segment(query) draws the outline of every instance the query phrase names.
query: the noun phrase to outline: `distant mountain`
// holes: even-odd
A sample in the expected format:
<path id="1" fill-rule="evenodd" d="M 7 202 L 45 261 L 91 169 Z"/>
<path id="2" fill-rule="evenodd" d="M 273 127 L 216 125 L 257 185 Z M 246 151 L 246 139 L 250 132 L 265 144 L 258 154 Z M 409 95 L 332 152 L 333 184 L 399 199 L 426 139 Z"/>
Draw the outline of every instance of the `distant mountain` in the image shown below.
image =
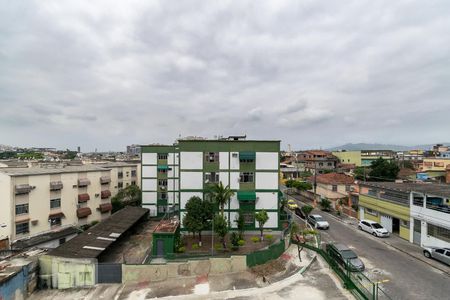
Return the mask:
<path id="1" fill-rule="evenodd" d="M 436 144 L 417 145 L 413 146 L 395 145 L 388 144 L 366 143 L 350 143 L 327 149 L 329 151 L 334 151 L 345 150 L 349 151 L 368 150 L 384 150 L 403 151 L 420 149 L 421 150 L 430 150 Z M 439 144 L 450 145 L 450 143 L 441 143 Z"/>

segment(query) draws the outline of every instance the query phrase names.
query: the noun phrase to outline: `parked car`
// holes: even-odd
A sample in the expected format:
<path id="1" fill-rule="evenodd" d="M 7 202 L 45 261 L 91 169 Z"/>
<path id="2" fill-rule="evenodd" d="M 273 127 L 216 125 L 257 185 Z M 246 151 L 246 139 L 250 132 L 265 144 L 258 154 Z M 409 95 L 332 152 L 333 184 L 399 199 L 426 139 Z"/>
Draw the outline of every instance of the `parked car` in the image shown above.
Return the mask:
<path id="1" fill-rule="evenodd" d="M 361 220 L 358 225 L 359 229 L 367 232 L 377 237 L 388 237 L 390 234 L 388 230 L 378 223 L 374 221 L 368 220 Z"/>
<path id="2" fill-rule="evenodd" d="M 308 216 L 308 221 L 311 225 L 317 229 L 329 229 L 329 223 L 324 219 L 323 219 L 321 215 L 314 214 Z"/>
<path id="3" fill-rule="evenodd" d="M 302 208 L 297 207 L 294 211 L 296 215 L 303 219 L 305 219 L 306 216 L 305 215 L 301 209 Z"/>
<path id="4" fill-rule="evenodd" d="M 364 271 L 365 267 L 364 263 L 359 259 L 355 252 L 346 246 L 342 244 L 327 244 L 326 249 L 328 253 L 335 261 L 346 269 L 350 271 L 355 272 L 359 271 L 360 272 Z"/>
<path id="5" fill-rule="evenodd" d="M 298 206 L 295 201 L 296 200 L 291 199 L 287 201 L 289 202 L 288 203 L 287 205 L 290 210 L 296 210 L 294 209 L 298 208 Z"/>
<path id="6" fill-rule="evenodd" d="M 433 258 L 442 262 L 448 265 L 450 265 L 450 248 L 429 247 L 424 247 L 423 253 L 425 257 L 429 258 Z"/>

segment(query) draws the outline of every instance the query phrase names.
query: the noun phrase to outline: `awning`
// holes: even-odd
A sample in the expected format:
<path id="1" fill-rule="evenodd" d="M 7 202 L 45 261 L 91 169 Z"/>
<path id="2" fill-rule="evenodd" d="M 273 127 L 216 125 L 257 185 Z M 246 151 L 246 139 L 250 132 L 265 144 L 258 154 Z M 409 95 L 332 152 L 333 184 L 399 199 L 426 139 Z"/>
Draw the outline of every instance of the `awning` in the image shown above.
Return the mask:
<path id="1" fill-rule="evenodd" d="M 49 214 L 49 215 L 48 219 L 55 218 L 63 218 L 65 217 L 64 213 L 60 212 L 56 212 L 58 213 L 53 213 Z"/>
<path id="2" fill-rule="evenodd" d="M 101 191 L 101 199 L 105 199 L 111 196 L 111 192 L 108 190 L 103 190 L 105 191 Z"/>
<path id="3" fill-rule="evenodd" d="M 111 180 L 110 176 L 101 176 L 100 179 L 100 183 L 102 184 L 106 184 L 111 182 Z"/>
<path id="4" fill-rule="evenodd" d="M 256 156 L 256 153 L 254 152 L 240 152 L 239 155 L 239 159 L 242 160 L 255 160 Z"/>
<path id="5" fill-rule="evenodd" d="M 110 203 L 106 203 L 104 204 L 100 204 L 98 209 L 101 213 L 105 213 L 111 211 L 112 209 L 112 204 Z"/>
<path id="6" fill-rule="evenodd" d="M 85 207 L 77 209 L 77 217 L 80 218 L 84 218 L 92 214 L 91 209 L 88 207 Z"/>
<path id="7" fill-rule="evenodd" d="M 169 169 L 168 165 L 158 165 L 157 168 L 157 170 L 168 170 Z"/>
<path id="8" fill-rule="evenodd" d="M 256 192 L 246 191 L 238 191 L 237 194 L 237 199 L 240 201 L 256 201 Z"/>
<path id="9" fill-rule="evenodd" d="M 89 179 L 85 178 L 81 179 L 78 179 L 78 186 L 81 187 L 89 185 L 91 183 Z"/>
<path id="10" fill-rule="evenodd" d="M 16 224 L 21 223 L 29 222 L 30 220 L 30 218 L 26 218 L 24 219 L 19 219 L 15 220 L 15 222 Z"/>
<path id="11" fill-rule="evenodd" d="M 21 194 L 25 194 L 29 193 L 32 189 L 32 187 L 28 184 L 18 184 L 20 185 L 15 185 L 15 193 L 16 195 Z"/>
<path id="12" fill-rule="evenodd" d="M 78 197 L 78 202 L 81 203 L 86 202 L 91 199 L 90 198 L 89 194 L 85 193 L 83 194 L 79 194 Z"/>
<path id="13" fill-rule="evenodd" d="M 51 182 L 50 183 L 50 190 L 60 190 L 63 188 L 63 184 L 62 181 L 53 181 Z"/>

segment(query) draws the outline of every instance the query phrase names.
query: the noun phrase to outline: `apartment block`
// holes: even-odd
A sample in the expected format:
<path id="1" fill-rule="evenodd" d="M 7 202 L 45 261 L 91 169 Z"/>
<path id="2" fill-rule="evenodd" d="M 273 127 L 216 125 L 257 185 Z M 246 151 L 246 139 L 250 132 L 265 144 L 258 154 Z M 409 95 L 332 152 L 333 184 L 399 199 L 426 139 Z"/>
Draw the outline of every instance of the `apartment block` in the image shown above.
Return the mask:
<path id="1" fill-rule="evenodd" d="M 113 196 L 117 194 L 120 190 L 125 188 L 131 185 L 135 185 L 140 186 L 140 163 L 116 162 L 105 162 L 107 163 L 102 163 L 94 164 L 111 170 L 111 192 Z"/>
<path id="2" fill-rule="evenodd" d="M 195 140 L 179 140 L 178 144 L 165 146 L 157 145 L 142 146 L 142 177 L 143 207 L 149 208 L 152 216 L 161 215 L 168 211 L 178 211 L 181 220 L 185 214 L 185 206 L 188 200 L 194 195 L 207 200 L 206 188 L 208 184 L 222 182 L 225 186 L 229 186 L 235 193 L 230 202 L 225 209 L 225 214 L 231 228 L 237 227 L 234 221 L 240 210 L 245 214 L 246 229 L 253 230 L 258 227 L 254 218 L 255 212 L 265 209 L 268 213 L 269 219 L 265 225 L 266 229 L 278 229 L 280 225 L 279 220 L 279 161 L 280 141 L 259 141 L 236 139 L 204 140 L 193 139 Z"/>
<path id="3" fill-rule="evenodd" d="M 0 168 L 0 199 L 2 199 L 2 208 L 0 212 L 0 240 L 7 241 L 12 244 L 20 240 L 32 238 L 41 235 L 60 231 L 68 227 L 84 225 L 96 221 L 100 221 L 110 216 L 110 212 L 112 208 L 110 201 L 111 194 L 111 170 L 107 168 L 93 165 L 69 166 L 54 168 L 41 168 L 37 167 L 29 168 Z"/>

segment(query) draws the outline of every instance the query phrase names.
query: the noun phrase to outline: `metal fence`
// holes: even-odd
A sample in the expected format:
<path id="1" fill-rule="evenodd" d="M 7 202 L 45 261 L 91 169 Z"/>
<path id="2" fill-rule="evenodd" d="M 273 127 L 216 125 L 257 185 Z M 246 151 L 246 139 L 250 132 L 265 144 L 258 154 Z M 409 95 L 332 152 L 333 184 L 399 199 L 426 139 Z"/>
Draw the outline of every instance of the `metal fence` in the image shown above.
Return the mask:
<path id="1" fill-rule="evenodd" d="M 270 245 L 267 249 L 254 252 L 246 255 L 247 265 L 249 267 L 254 267 L 252 266 L 263 264 L 271 260 L 276 259 L 282 255 L 285 250 L 285 243 L 283 239 L 278 242 L 278 243 Z"/>

